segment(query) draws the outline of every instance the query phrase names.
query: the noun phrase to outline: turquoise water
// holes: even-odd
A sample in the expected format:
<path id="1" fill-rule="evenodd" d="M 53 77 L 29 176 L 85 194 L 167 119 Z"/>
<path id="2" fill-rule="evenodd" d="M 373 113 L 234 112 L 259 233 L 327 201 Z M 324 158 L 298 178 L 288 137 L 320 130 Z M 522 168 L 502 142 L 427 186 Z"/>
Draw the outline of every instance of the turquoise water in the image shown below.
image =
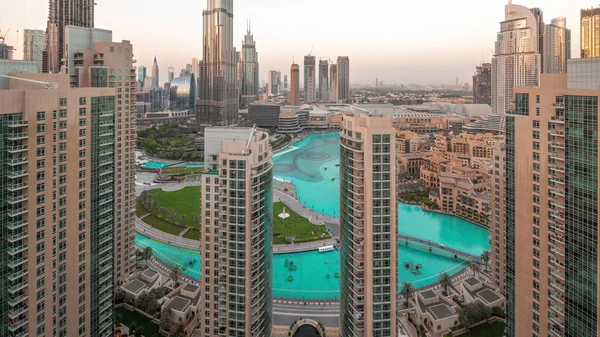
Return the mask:
<path id="1" fill-rule="evenodd" d="M 291 146 L 299 149 L 290 151 L 289 147 L 274 155 L 274 175 L 278 178 L 284 179 L 294 183 L 299 200 L 308 207 L 319 213 L 331 216 L 339 216 L 339 167 L 335 166 L 339 163 L 339 132 L 320 135 L 310 135 Z"/>
<path id="2" fill-rule="evenodd" d="M 339 278 L 335 277 L 335 273 L 339 273 L 339 252 L 336 250 L 324 253 L 316 251 L 274 255 L 273 288 L 273 295 L 278 298 L 317 300 L 339 300 Z M 398 263 L 399 289 L 404 281 L 412 282 L 414 287 L 419 288 L 436 282 L 442 270 L 453 274 L 465 266 L 465 262 L 430 254 L 429 252 L 399 245 L 399 259 Z M 136 234 L 136 244 L 141 247 L 151 246 L 156 257 L 173 268 L 176 264 L 190 266 L 182 273 L 199 281 L 201 268 L 199 252 L 170 246 L 150 239 L 140 234 Z M 422 264 L 421 275 L 415 275 L 403 265 L 405 261 L 411 261 L 415 264 Z M 284 265 L 286 260 L 293 262 L 297 269 L 292 271 Z M 190 261 L 194 261 L 193 266 L 188 265 Z M 288 276 L 292 276 L 293 280 L 289 281 Z"/>
<path id="3" fill-rule="evenodd" d="M 172 165 L 172 164 L 163 163 L 159 162 L 147 162 L 144 166 L 145 168 L 154 169 L 163 168 Z"/>

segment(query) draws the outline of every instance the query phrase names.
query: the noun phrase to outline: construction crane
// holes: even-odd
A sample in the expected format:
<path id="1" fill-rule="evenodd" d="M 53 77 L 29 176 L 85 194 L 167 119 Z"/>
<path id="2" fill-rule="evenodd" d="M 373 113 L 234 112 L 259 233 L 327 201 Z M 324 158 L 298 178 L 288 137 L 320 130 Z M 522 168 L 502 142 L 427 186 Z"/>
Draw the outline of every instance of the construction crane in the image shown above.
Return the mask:
<path id="1" fill-rule="evenodd" d="M 1 30 L 0 33 L 0 43 L 4 43 L 7 36 L 10 31 L 10 27 L 3 36 L 1 33 Z"/>
<path id="2" fill-rule="evenodd" d="M 314 50 L 314 44 L 313 44 L 309 53 L 308 56 L 312 56 L 313 48 Z"/>
<path id="3" fill-rule="evenodd" d="M 42 85 L 46 89 L 58 89 L 58 83 L 54 82 L 46 82 L 29 79 L 4 75 L 0 75 L 0 77 L 4 77 L 5 78 L 18 80 L 28 82 Z"/>

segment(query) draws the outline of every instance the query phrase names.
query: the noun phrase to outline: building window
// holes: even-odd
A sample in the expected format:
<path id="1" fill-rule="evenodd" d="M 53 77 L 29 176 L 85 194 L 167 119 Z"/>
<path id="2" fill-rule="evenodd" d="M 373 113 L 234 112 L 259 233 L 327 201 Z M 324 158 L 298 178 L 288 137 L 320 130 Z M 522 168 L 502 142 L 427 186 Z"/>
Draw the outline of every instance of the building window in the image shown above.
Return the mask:
<path id="1" fill-rule="evenodd" d="M 59 101 L 59 105 L 62 106 L 66 106 L 67 104 L 67 98 L 60 98 Z"/>
<path id="2" fill-rule="evenodd" d="M 525 93 L 518 93 L 516 94 L 515 95 L 515 114 L 518 115 L 522 115 L 526 116 L 529 115 L 529 94 Z"/>

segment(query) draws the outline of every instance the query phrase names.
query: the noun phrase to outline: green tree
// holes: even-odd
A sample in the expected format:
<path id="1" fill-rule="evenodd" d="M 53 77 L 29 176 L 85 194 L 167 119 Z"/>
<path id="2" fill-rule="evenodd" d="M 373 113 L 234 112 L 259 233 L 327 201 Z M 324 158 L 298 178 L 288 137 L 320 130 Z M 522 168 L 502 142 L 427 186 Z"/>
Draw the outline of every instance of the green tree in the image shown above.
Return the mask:
<path id="1" fill-rule="evenodd" d="M 469 304 L 464 305 L 462 309 L 459 310 L 459 320 L 463 327 L 467 328 L 478 322 L 489 319 L 492 314 L 492 310 L 477 300 L 476 302 Z"/>
<path id="2" fill-rule="evenodd" d="M 132 336 L 139 337 L 141 333 L 141 329 L 137 322 L 135 321 L 131 323 L 130 323 L 128 327 L 129 329 L 129 335 Z"/>
<path id="3" fill-rule="evenodd" d="M 123 317 L 122 313 L 118 312 L 116 313 L 115 314 L 115 324 L 117 328 L 120 327 L 123 322 Z"/>
<path id="4" fill-rule="evenodd" d="M 171 270 L 170 276 L 173 281 L 174 282 L 176 287 L 179 286 L 179 278 L 181 275 L 180 267 L 181 266 L 177 265 Z"/>
<path id="5" fill-rule="evenodd" d="M 115 302 L 118 304 L 123 302 L 125 298 L 125 291 L 120 288 L 118 288 L 115 292 Z"/>
<path id="6" fill-rule="evenodd" d="M 153 253 L 152 247 L 148 246 L 142 250 L 142 258 L 145 262 L 147 266 L 147 264 L 148 260 L 152 257 Z"/>
<path id="7" fill-rule="evenodd" d="M 448 288 L 452 287 L 452 282 L 450 276 L 445 272 L 444 272 L 440 274 L 439 281 L 440 285 L 444 288 L 444 295 L 448 295 Z"/>
<path id="8" fill-rule="evenodd" d="M 414 293 L 414 289 L 412 283 L 410 282 L 404 281 L 402 284 L 401 295 L 406 299 L 407 303 L 407 307 L 410 307 L 410 304 L 409 299 L 412 295 Z"/>
<path id="9" fill-rule="evenodd" d="M 469 262 L 469 267 L 473 272 L 476 278 L 480 270 L 480 266 L 479 265 L 476 261 L 472 260 L 470 261 Z"/>
<path id="10" fill-rule="evenodd" d="M 159 326 L 161 330 L 169 331 L 169 328 L 172 322 L 172 314 L 171 309 L 167 308 L 161 313 Z"/>
<path id="11" fill-rule="evenodd" d="M 169 335 L 171 337 L 185 337 L 185 328 L 183 324 L 179 324 L 177 328 L 174 332 Z"/>
<path id="12" fill-rule="evenodd" d="M 489 251 L 484 251 L 481 256 L 481 258 L 484 264 L 485 268 L 485 272 L 488 272 L 488 268 L 489 262 L 491 258 L 490 253 Z"/>

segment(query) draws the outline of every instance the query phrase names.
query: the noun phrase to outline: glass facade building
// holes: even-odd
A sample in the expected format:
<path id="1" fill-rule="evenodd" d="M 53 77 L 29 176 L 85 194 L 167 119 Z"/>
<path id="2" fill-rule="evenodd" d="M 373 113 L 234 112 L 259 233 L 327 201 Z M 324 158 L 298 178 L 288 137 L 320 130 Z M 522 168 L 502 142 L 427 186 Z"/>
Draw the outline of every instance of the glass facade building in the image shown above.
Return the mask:
<path id="1" fill-rule="evenodd" d="M 172 80 L 170 87 L 170 110 L 193 110 L 195 105 L 196 95 L 196 80 L 194 74 L 186 73 L 179 77 Z"/>

